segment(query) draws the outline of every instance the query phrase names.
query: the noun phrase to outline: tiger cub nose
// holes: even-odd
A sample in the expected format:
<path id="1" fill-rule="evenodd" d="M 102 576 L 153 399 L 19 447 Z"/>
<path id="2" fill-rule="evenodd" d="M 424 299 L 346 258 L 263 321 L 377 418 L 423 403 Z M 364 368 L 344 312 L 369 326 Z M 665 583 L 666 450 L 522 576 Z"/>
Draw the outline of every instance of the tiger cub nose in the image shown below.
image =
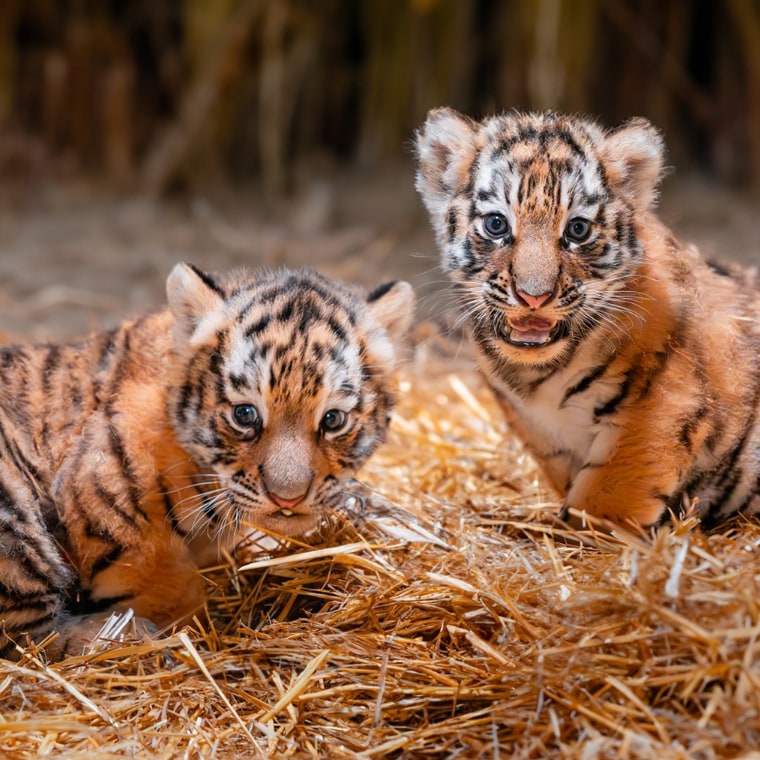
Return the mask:
<path id="1" fill-rule="evenodd" d="M 538 309 L 550 299 L 554 295 L 553 291 L 546 292 L 538 295 L 531 295 L 524 291 L 518 290 L 516 292 L 518 297 L 532 309 Z"/>
<path id="2" fill-rule="evenodd" d="M 278 506 L 285 509 L 291 509 L 304 501 L 308 492 L 305 492 L 298 496 L 291 498 L 286 498 L 278 495 L 270 491 L 267 491 L 268 498 Z"/>

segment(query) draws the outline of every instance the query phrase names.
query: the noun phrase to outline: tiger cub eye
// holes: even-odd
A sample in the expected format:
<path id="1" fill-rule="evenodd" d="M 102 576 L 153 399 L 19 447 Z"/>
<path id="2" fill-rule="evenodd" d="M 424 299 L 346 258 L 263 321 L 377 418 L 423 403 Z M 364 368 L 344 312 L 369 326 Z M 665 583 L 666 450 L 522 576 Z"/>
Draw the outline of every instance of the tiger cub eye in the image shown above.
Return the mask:
<path id="1" fill-rule="evenodd" d="M 251 428 L 256 426 L 260 421 L 260 416 L 255 406 L 248 404 L 241 404 L 233 407 L 232 412 L 234 421 L 241 427 L 246 428 Z"/>
<path id="2" fill-rule="evenodd" d="M 484 229 L 489 236 L 494 239 L 501 239 L 509 236 L 510 232 L 510 228 L 506 218 L 503 214 L 497 213 L 490 213 L 484 217 L 483 222 Z"/>
<path id="3" fill-rule="evenodd" d="M 565 231 L 565 237 L 570 241 L 576 243 L 582 243 L 588 240 L 591 234 L 592 229 L 591 224 L 588 220 L 579 217 L 575 217 L 569 221 Z"/>
<path id="4" fill-rule="evenodd" d="M 322 419 L 321 426 L 324 431 L 329 432 L 336 432 L 343 428 L 346 424 L 349 416 L 341 410 L 333 409 L 325 413 Z"/>

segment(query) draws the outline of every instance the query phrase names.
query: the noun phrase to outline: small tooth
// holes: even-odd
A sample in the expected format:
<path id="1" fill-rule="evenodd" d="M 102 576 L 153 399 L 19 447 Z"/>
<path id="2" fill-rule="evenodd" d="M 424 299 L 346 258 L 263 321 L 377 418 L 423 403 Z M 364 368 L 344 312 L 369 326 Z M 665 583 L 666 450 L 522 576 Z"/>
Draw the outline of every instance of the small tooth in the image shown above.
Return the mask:
<path id="1" fill-rule="evenodd" d="M 284 508 L 280 510 L 280 514 L 285 517 L 289 517 L 294 515 L 294 513 L 291 509 Z"/>

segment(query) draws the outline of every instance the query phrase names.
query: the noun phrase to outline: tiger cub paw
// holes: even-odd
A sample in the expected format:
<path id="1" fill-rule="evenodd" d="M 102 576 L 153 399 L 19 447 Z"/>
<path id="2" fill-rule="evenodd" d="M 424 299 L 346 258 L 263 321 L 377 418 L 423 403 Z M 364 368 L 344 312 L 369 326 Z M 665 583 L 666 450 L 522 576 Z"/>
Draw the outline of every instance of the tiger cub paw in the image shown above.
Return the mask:
<path id="1" fill-rule="evenodd" d="M 621 532 L 634 532 L 632 527 L 606 518 L 597 516 L 585 511 L 575 509 L 565 502 L 556 516 L 554 521 L 552 535 L 555 542 L 562 545 L 600 549 L 617 545 Z"/>
<path id="2" fill-rule="evenodd" d="M 152 639 L 160 638 L 160 630 L 150 619 L 135 616 L 131 609 L 102 614 L 71 617 L 58 628 L 58 636 L 43 649 L 49 661 L 57 661 L 70 657 L 75 657 L 93 653 L 102 650 L 115 643 L 122 643 L 128 641 L 141 641 L 147 636 Z"/>

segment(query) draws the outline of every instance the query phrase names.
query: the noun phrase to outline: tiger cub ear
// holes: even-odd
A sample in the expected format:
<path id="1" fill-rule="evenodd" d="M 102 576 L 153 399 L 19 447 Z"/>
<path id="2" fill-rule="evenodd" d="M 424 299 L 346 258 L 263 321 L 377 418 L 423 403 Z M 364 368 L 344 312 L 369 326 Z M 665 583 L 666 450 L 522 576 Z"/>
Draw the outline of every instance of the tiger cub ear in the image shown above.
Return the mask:
<path id="1" fill-rule="evenodd" d="M 660 133 L 650 122 L 642 118 L 634 118 L 607 135 L 602 144 L 602 159 L 608 179 L 612 187 L 629 200 L 636 209 L 642 211 L 649 209 L 657 200 L 657 187 L 663 172 L 664 155 L 665 151 L 664 141 Z"/>
<path id="2" fill-rule="evenodd" d="M 462 176 L 463 170 L 471 162 L 466 160 L 475 150 L 474 139 L 478 125 L 469 118 L 450 108 L 440 108 L 429 111 L 425 124 L 416 134 L 416 150 L 418 162 L 418 168 L 415 185 L 431 215 L 443 214 L 444 206 L 456 188 L 466 182 L 466 177 Z"/>
<path id="3" fill-rule="evenodd" d="M 178 341 L 200 343 L 216 330 L 216 325 L 224 314 L 225 294 L 213 277 L 192 265 L 182 262 L 174 267 L 167 280 L 166 289 L 169 306 L 175 318 L 175 337 Z"/>
<path id="4" fill-rule="evenodd" d="M 368 314 L 376 329 L 369 329 L 368 348 L 376 360 L 388 365 L 393 364 L 398 351 L 398 347 L 408 332 L 414 315 L 415 305 L 415 294 L 411 285 L 403 281 L 385 283 L 369 293 L 366 300 Z M 381 328 L 382 332 L 377 331 L 377 327 Z"/>

